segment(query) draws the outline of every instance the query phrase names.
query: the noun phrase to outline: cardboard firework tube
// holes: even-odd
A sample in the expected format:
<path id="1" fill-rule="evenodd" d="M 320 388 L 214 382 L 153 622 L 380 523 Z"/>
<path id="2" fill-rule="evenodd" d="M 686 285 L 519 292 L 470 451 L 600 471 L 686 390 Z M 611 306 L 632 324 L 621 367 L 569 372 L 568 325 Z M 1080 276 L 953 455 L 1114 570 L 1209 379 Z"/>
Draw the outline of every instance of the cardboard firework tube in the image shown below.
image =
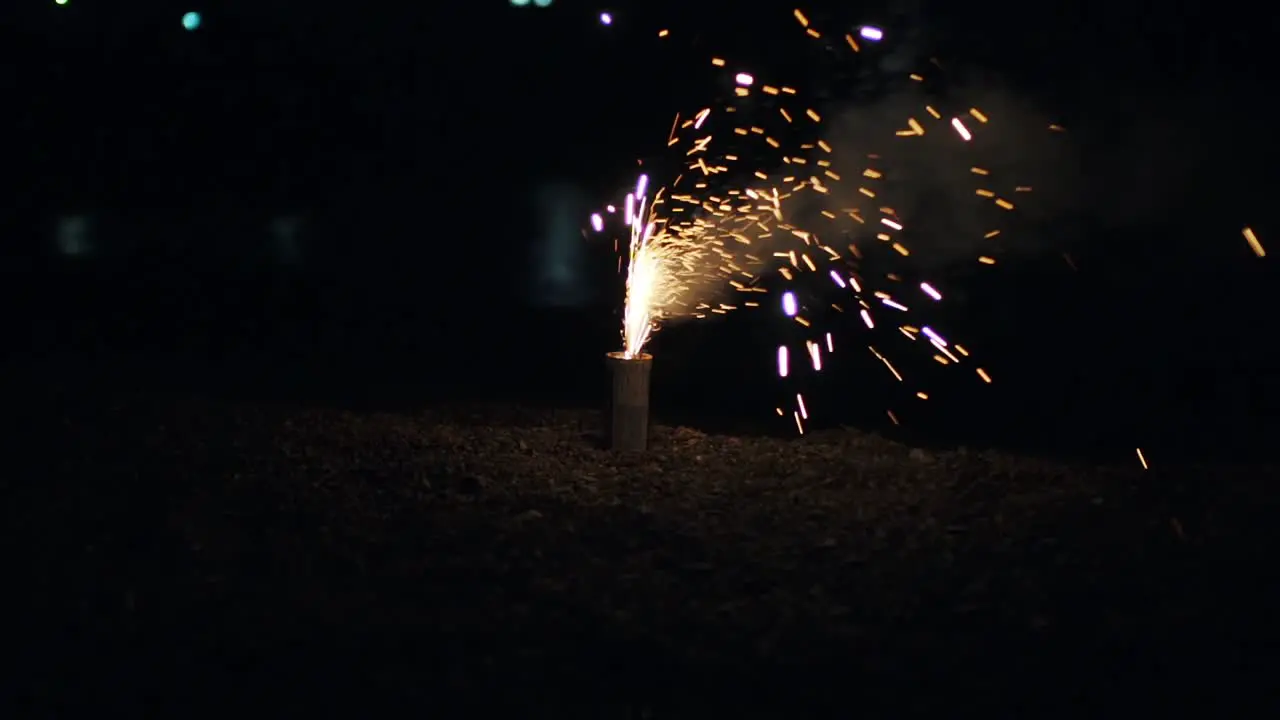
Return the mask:
<path id="1" fill-rule="evenodd" d="M 635 358 L 626 358 L 623 352 L 612 352 L 607 354 L 607 362 L 610 368 L 612 381 L 611 404 L 606 414 L 607 432 L 611 449 L 621 451 L 638 451 L 646 449 L 649 424 L 649 403 L 652 356 L 644 352 Z"/>

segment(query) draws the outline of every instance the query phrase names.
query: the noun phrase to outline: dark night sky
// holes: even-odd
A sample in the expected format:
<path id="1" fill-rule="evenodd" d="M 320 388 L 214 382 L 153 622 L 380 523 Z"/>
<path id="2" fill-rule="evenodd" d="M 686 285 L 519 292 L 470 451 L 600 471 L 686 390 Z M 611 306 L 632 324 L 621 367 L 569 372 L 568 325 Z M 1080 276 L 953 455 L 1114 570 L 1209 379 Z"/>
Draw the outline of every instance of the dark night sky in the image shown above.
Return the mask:
<path id="1" fill-rule="evenodd" d="M 8 208 L 0 214 L 0 262 L 9 328 L 30 327 L 49 351 L 80 359 L 85 348 L 180 340 L 198 356 L 279 340 L 285 354 L 348 352 L 415 364 L 448 332 L 457 346 L 513 303 L 543 303 L 538 277 L 563 270 L 567 302 L 600 322 L 584 364 L 616 337 L 614 313 L 621 297 L 609 248 L 587 249 L 579 234 L 589 212 L 634 179 L 637 159 L 660 156 L 673 113 L 697 109 L 729 90 L 729 79 L 707 61 L 713 54 L 798 85 L 825 112 L 833 137 L 887 134 L 920 102 L 902 93 L 906 71 L 936 54 L 949 68 L 936 96 L 959 114 L 975 104 L 1000 115 L 1000 161 L 1034 174 L 1035 200 L 1023 204 L 999 268 L 949 297 L 950 320 L 973 330 L 1006 374 L 1010 408 L 1035 392 L 1058 393 L 1046 406 L 1087 395 L 1128 408 L 1113 417 L 1126 439 L 1134 408 L 1152 407 L 1195 383 L 1202 398 L 1232 393 L 1242 407 L 1275 382 L 1275 352 L 1258 348 L 1257 328 L 1271 322 L 1270 261 L 1253 258 L 1239 232 L 1248 224 L 1274 249 L 1280 228 L 1271 218 L 1277 143 L 1271 120 L 1268 46 L 1277 30 L 1275 13 L 1264 4 L 1112 1 L 968 3 L 914 0 L 804 4 L 815 25 L 833 29 L 870 21 L 887 27 L 889 42 L 851 62 L 798 32 L 789 3 L 629 2 L 614 5 L 615 25 L 599 26 L 600 4 L 559 0 L 551 10 L 513 9 L 503 0 L 408 3 L 297 2 L 282 0 L 183 1 L 8 0 L 0 5 L 0 73 L 9 125 L 2 163 Z M 963 259 L 962 273 L 974 273 L 978 234 L 939 210 L 931 220 L 947 230 L 912 239 L 932 274 Z M 51 228 L 71 214 L 89 217 L 102 263 L 66 259 Z M 705 340 L 671 331 L 660 336 L 721 369 L 728 347 L 744 353 L 745 337 Z M 913 168 L 923 208 L 930 195 L 972 197 L 972 185 L 946 186 L 927 158 Z M 301 217 L 302 261 L 282 261 L 273 220 Z M 1067 125 L 1066 144 L 1044 151 L 1049 121 Z M 34 321 L 27 309 L 64 307 L 63 324 Z M 205 13 L 199 32 L 183 32 L 179 19 L 189 9 Z M 945 160 L 965 174 L 969 151 L 957 142 Z M 503 352 L 545 342 L 513 333 Z M 751 342 L 774 343 L 766 322 Z M 71 325 L 81 327 L 82 346 L 65 339 Z M 772 369 L 743 367 L 751 382 Z M 1079 274 L 1066 268 L 1065 250 L 1079 261 Z M 1072 378 L 1092 377 L 1087 392 Z"/>
<path id="2" fill-rule="evenodd" d="M 513 9 L 504 0 L 440 3 L 295 3 L 278 0 L 206 3 L 150 0 L 125 4 L 76 0 L 63 7 L 41 0 L 5 3 L 3 78 L 16 126 L 4 173 L 29 220 L 75 207 L 153 214 L 215 208 L 221 213 L 349 208 L 349 215 L 427 217 L 451 231 L 482 221 L 517 235 L 526 209 L 511 199 L 546 178 L 570 181 L 597 198 L 631 173 L 635 158 L 659 150 L 670 114 L 707 98 L 718 83 L 704 59 L 717 52 L 815 84 L 837 98 L 849 97 L 861 78 L 810 70 L 826 63 L 820 51 L 789 29 L 788 3 L 627 3 L 610 29 L 597 25 L 598 3 L 561 0 L 551 10 Z M 1148 167 L 1154 177 L 1189 176 L 1189 185 L 1116 204 L 1158 206 L 1201 191 L 1245 214 L 1268 155 L 1260 45 L 1275 22 L 1265 9 L 1227 11 L 1228 4 L 1124 2 L 954 3 L 884 0 L 809 5 L 814 21 L 831 27 L 870 18 L 914 33 L 912 52 L 920 58 L 934 53 L 997 73 L 1009 92 L 1071 125 L 1080 138 L 1082 163 L 1100 186 L 1133 187 L 1132 167 Z M 193 34 L 180 29 L 181 14 L 202 9 L 205 26 Z M 675 41 L 660 44 L 652 34 L 657 27 L 672 27 Z M 1088 196 L 1080 204 L 1102 207 L 1107 199 Z"/>
<path id="3" fill-rule="evenodd" d="M 78 0 L 62 7 L 40 0 L 5 3 L 11 97 L 19 98 L 30 148 L 82 158 L 130 146 L 101 135 L 161 127 L 156 146 L 179 142 L 179 131 L 195 132 L 186 146 L 211 151 L 216 156 L 257 154 L 271 142 L 272 165 L 298 168 L 291 175 L 313 175 L 317 146 L 328 152 L 386 141 L 400 154 L 419 159 L 461 149 L 450 138 L 488 137 L 489 153 L 494 145 L 520 146 L 523 128 L 548 132 L 557 140 L 586 140 L 577 125 L 605 119 L 616 134 L 619 120 L 632 119 L 637 132 L 650 123 L 646 113 L 610 100 L 624 96 L 622 77 L 630 75 L 644 92 L 654 94 L 653 116 L 668 116 L 680 75 L 706 81 L 690 68 L 713 47 L 758 62 L 808 68 L 807 60 L 777 46 L 787 4 L 700 3 L 696 11 L 675 3 L 642 3 L 639 18 L 618 9 L 619 21 L 612 29 L 595 25 L 595 3 L 563 0 L 547 11 L 512 9 L 504 1 L 384 4 L 253 2 L 206 3 L 204 27 L 196 34 L 181 31 L 179 17 L 198 3 L 157 0 L 121 4 Z M 1124 94 L 1232 88 L 1246 93 L 1263 76 L 1254 59 L 1270 18 L 1227 12 L 1217 3 L 1211 16 L 1203 3 L 1049 3 L 939 3 L 911 14 L 929 36 L 922 46 L 996 66 L 1028 91 L 1066 102 Z M 811 8 L 814 19 L 837 17 L 849 21 L 923 3 L 842 3 L 837 14 Z M 699 37 L 698 47 L 660 48 L 650 35 L 655 27 L 668 25 Z M 624 158 L 636 140 L 611 141 L 605 128 L 592 128 L 589 140 L 609 141 Z M 1105 114 L 1106 108 L 1063 107 L 1065 115 Z M 389 174 L 412 175 L 422 169 L 392 166 Z M 290 174 L 279 166 L 268 177 Z"/>

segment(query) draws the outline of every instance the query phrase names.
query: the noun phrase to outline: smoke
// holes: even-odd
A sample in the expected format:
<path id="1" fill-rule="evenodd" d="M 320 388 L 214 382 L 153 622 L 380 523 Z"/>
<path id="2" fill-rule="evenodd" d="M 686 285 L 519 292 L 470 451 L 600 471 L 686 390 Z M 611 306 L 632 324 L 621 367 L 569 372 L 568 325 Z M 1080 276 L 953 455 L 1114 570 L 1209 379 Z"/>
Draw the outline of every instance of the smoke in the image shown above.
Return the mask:
<path id="1" fill-rule="evenodd" d="M 855 238 L 873 237 L 886 229 L 877 225 L 881 208 L 890 208 L 906 229 L 897 236 L 910 248 L 917 264 L 947 263 L 1007 249 L 1003 247 L 1012 231 L 1047 226 L 1070 211 L 1083 169 L 1067 135 L 1049 130 L 1054 118 L 1001 86 L 989 83 L 979 92 L 964 92 L 962 101 L 928 96 L 915 87 L 876 102 L 844 107 L 824 117 L 825 139 L 832 149 L 832 165 L 841 179 L 827 182 L 829 194 L 803 193 L 789 207 L 789 222 L 819 232 L 831 226 L 830 214 L 837 217 L 835 230 Z M 957 117 L 973 138 L 967 142 L 951 123 Z M 899 131 L 910 130 L 914 120 L 924 135 L 898 136 Z M 1024 238 L 1021 249 L 1036 250 L 1037 238 Z M 1012 212 L 996 204 L 999 197 L 1014 204 Z M 849 210 L 857 210 L 865 225 L 849 217 Z M 969 112 L 977 108 L 985 123 Z M 998 241 L 989 236 L 999 230 Z"/>
<path id="2" fill-rule="evenodd" d="M 1137 93 L 1080 100 L 1083 106 L 1053 109 L 1031 94 L 989 77 L 968 81 L 941 94 L 927 94 L 919 84 L 878 101 L 828 110 L 824 119 L 825 138 L 832 147 L 832 167 L 842 175 L 828 194 L 802 193 L 789 205 L 789 222 L 818 232 L 827 227 L 855 237 L 875 236 L 876 208 L 891 207 L 906 228 L 901 236 L 917 264 L 934 265 L 973 260 L 978 255 L 1055 253 L 1095 232 L 1121 228 L 1166 226 L 1190 210 L 1232 195 L 1231 179 L 1244 175 L 1240 164 L 1247 155 L 1248 132 L 1235 127 L 1208 99 Z M 897 131 L 909 129 L 909 117 L 924 127 L 924 136 L 899 137 Z M 967 143 L 950 123 L 958 117 L 974 137 Z M 858 207 L 870 224 L 860 227 L 845 211 Z M 1004 210 L 980 190 L 1011 201 L 1016 209 Z M 859 175 L 865 167 L 883 174 L 879 179 Z M 989 121 L 982 123 L 969 111 L 976 108 Z M 877 193 L 873 199 L 859 193 L 860 186 Z M 824 212 L 841 218 L 834 228 Z M 936 109 L 942 118 L 933 118 L 925 106 Z M 1066 126 L 1060 132 L 1049 129 L 1058 122 Z M 1065 110 L 1073 121 L 1062 120 Z"/>

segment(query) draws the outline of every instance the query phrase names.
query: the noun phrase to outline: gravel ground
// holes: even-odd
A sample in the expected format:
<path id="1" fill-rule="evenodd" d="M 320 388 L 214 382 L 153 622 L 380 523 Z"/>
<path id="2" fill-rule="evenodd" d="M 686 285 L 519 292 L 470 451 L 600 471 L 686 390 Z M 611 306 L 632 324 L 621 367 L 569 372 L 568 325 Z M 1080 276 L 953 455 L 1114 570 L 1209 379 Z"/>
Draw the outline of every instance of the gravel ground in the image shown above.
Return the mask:
<path id="1" fill-rule="evenodd" d="M 694 429 L 656 427 L 650 453 L 619 456 L 600 449 L 598 413 L 494 406 L 437 407 L 407 414 L 364 413 L 191 399 L 124 395 L 72 404 L 51 401 L 24 410 L 20 469 L 3 478 L 4 522 L 22 670 L 10 676 L 11 697 L 22 711 L 45 715 L 110 707 L 138 713 L 231 706 L 292 711 L 413 707 L 459 717 L 492 705 L 529 715 L 601 717 L 810 716 L 822 714 L 990 711 L 1076 716 L 1126 707 L 1172 710 L 1268 702 L 1278 634 L 1268 617 L 1280 595 L 1275 561 L 1276 471 L 1266 467 L 1079 466 L 987 451 L 924 451 L 850 429 L 788 439 L 707 435 Z"/>

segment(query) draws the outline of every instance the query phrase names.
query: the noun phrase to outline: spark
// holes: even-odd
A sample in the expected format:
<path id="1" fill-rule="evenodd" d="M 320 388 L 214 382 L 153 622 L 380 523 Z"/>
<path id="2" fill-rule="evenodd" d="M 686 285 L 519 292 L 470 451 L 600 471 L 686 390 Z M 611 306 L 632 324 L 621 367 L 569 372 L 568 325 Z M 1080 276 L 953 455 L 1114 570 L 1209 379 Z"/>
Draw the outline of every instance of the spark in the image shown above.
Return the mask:
<path id="1" fill-rule="evenodd" d="M 782 301 L 783 312 L 789 317 L 795 317 L 798 311 L 796 299 L 793 292 L 788 291 L 783 294 Z"/>
<path id="2" fill-rule="evenodd" d="M 1243 235 L 1251 248 L 1257 257 L 1265 257 L 1266 253 L 1261 243 L 1254 232 L 1250 227 L 1243 228 Z"/>

